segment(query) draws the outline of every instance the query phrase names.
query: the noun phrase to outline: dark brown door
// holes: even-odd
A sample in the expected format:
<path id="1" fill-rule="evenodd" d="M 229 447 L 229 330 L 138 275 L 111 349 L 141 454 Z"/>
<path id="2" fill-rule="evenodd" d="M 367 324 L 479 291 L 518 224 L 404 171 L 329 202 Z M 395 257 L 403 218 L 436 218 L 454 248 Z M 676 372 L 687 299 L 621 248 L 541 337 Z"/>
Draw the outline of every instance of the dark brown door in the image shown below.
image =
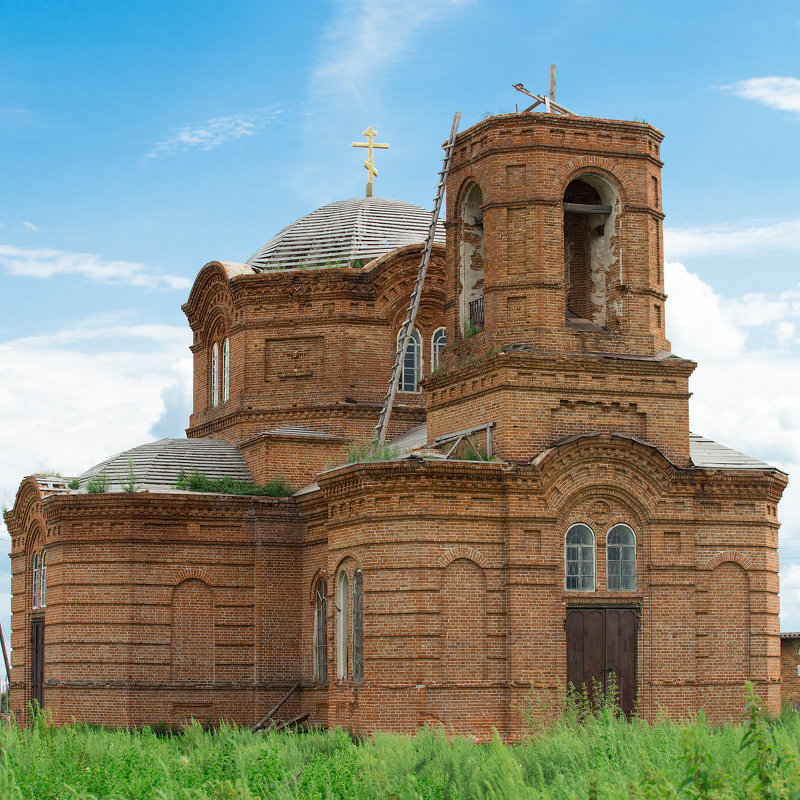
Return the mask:
<path id="1" fill-rule="evenodd" d="M 634 609 L 622 607 L 570 608 L 567 613 L 567 681 L 580 691 L 586 688 L 594 701 L 601 700 L 610 687 L 615 681 L 619 694 L 619 704 L 622 711 L 629 717 L 634 708 L 636 697 L 636 672 L 637 616 Z"/>
<path id="2" fill-rule="evenodd" d="M 43 699 L 44 695 L 43 691 L 44 685 L 44 620 L 32 621 L 31 638 L 31 680 L 32 686 L 31 697 L 32 701 L 37 701 L 40 707 L 44 707 Z"/>

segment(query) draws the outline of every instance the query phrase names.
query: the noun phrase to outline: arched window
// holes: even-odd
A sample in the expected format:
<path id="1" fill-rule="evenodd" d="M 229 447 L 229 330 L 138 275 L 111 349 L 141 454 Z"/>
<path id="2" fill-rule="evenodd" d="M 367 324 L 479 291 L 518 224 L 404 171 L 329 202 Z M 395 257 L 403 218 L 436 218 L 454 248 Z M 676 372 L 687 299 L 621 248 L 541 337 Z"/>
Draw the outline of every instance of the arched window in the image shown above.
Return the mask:
<path id="1" fill-rule="evenodd" d="M 37 608 L 39 605 L 39 555 L 38 552 L 33 554 L 32 571 L 32 608 Z"/>
<path id="2" fill-rule="evenodd" d="M 435 330 L 432 337 L 432 346 L 431 369 L 432 372 L 440 366 L 440 362 L 441 352 L 446 344 L 446 330 L 443 326 Z"/>
<path id="3" fill-rule="evenodd" d="M 41 569 L 40 582 L 40 589 L 39 606 L 46 606 L 46 581 L 47 559 L 47 551 L 42 552 L 40 571 Z"/>
<path id="4" fill-rule="evenodd" d="M 323 579 L 317 582 L 315 597 L 314 640 L 314 678 L 318 683 L 328 683 L 327 654 L 327 583 Z"/>
<path id="5" fill-rule="evenodd" d="M 629 526 L 622 524 L 617 524 L 610 529 L 607 538 L 607 585 L 608 590 L 632 591 L 636 589 L 636 549 L 635 534 Z"/>
<path id="6" fill-rule="evenodd" d="M 482 191 L 477 183 L 472 183 L 465 191 L 461 205 L 460 236 L 457 253 L 461 285 L 461 295 L 459 299 L 461 324 L 465 334 L 472 335 L 483 329 L 484 323 L 484 243 L 483 228 Z"/>
<path id="7" fill-rule="evenodd" d="M 402 392 L 417 392 L 422 370 L 422 341 L 421 336 L 418 330 L 414 329 L 410 335 L 403 366 L 399 389 Z M 398 333 L 398 341 L 400 334 Z"/>
<path id="8" fill-rule="evenodd" d="M 341 680 L 346 680 L 348 673 L 347 665 L 348 655 L 348 619 L 349 613 L 348 580 L 346 572 L 340 571 L 337 581 L 337 591 L 336 604 L 337 620 L 336 631 L 337 639 L 336 643 L 337 655 L 337 677 Z"/>
<path id="9" fill-rule="evenodd" d="M 590 591 L 595 591 L 595 539 L 593 531 L 587 525 L 579 523 L 571 526 L 567 532 L 565 541 L 566 581 L 567 590 Z"/>
<path id="10" fill-rule="evenodd" d="M 213 408 L 219 405 L 219 346 L 215 341 L 212 347 L 211 362 L 211 402 Z"/>
<path id="11" fill-rule="evenodd" d="M 363 574 L 361 570 L 357 570 L 354 576 L 353 591 L 353 655 L 352 662 L 353 682 L 359 682 L 363 681 Z"/>
<path id="12" fill-rule="evenodd" d="M 230 343 L 229 338 L 226 338 L 223 343 L 222 356 L 222 403 L 224 404 L 229 398 L 229 378 L 230 356 Z"/>

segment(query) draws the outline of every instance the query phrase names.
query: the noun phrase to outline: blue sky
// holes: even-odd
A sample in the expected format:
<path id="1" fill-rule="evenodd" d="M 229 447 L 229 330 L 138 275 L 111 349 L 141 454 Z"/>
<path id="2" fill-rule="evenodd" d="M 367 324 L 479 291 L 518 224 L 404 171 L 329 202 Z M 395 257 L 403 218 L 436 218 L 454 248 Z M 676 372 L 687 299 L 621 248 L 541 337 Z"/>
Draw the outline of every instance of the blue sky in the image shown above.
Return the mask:
<path id="1" fill-rule="evenodd" d="M 377 193 L 430 207 L 441 151 L 455 109 L 463 111 L 462 127 L 526 103 L 510 84 L 545 90 L 548 63 L 558 64 L 558 101 L 582 115 L 646 120 L 665 132 L 663 186 L 669 333 L 675 352 L 701 362 L 692 382 L 692 429 L 800 475 L 800 200 L 800 62 L 800 10 L 795 2 L 673 2 L 669 4 L 581 0 L 556 4 L 459 0 L 364 0 L 294 3 L 241 2 L 3 2 L 0 32 L 0 371 L 0 500 L 11 506 L 21 476 L 50 469 L 73 475 L 112 453 L 164 435 L 181 435 L 189 410 L 190 338 L 180 307 L 198 270 L 210 259 L 244 260 L 283 226 L 324 203 L 363 194 L 363 153 L 349 146 L 370 123 L 392 148 L 377 153 Z M 791 486 L 781 506 L 782 627 L 800 630 L 800 486 Z M 8 566 L 0 569 L 0 621 L 8 631 Z"/>

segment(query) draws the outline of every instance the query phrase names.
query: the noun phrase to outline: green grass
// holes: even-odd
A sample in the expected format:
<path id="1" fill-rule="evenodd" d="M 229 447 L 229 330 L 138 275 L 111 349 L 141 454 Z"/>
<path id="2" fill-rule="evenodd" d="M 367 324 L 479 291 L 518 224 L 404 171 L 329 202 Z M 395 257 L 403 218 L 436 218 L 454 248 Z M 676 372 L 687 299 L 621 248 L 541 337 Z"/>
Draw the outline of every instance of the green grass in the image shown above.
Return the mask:
<path id="1" fill-rule="evenodd" d="M 347 451 L 347 464 L 366 462 L 372 462 L 389 461 L 397 459 L 399 455 L 399 450 L 387 444 L 380 444 L 372 440 L 365 440 L 361 441 L 355 441 L 350 444 Z"/>
<path id="2" fill-rule="evenodd" d="M 176 483 L 176 488 L 190 491 L 218 493 L 236 495 L 284 497 L 291 496 L 295 491 L 284 478 L 276 478 L 263 485 L 238 480 L 228 477 L 217 479 L 212 479 L 201 473 L 197 472 L 186 473 L 181 470 Z"/>
<path id="3" fill-rule="evenodd" d="M 751 697 L 743 724 L 710 727 L 702 716 L 680 726 L 664 718 L 653 724 L 621 721 L 609 706 L 590 714 L 574 707 L 549 727 L 535 727 L 523 742 L 508 746 L 496 738 L 485 745 L 425 728 L 413 736 L 382 734 L 358 741 L 342 730 L 254 735 L 246 728 L 224 725 L 207 733 L 195 722 L 179 734 L 158 735 L 151 729 L 135 732 L 77 725 L 54 729 L 41 714 L 30 728 L 0 727 L 0 798 L 48 800 L 58 798 L 158 798 L 162 800 L 245 798 L 424 800 L 548 800 L 644 798 L 694 800 L 698 798 L 796 798 L 800 793 L 798 750 L 800 746 L 800 714 L 789 710 L 776 719 L 765 719 L 756 700 Z"/>

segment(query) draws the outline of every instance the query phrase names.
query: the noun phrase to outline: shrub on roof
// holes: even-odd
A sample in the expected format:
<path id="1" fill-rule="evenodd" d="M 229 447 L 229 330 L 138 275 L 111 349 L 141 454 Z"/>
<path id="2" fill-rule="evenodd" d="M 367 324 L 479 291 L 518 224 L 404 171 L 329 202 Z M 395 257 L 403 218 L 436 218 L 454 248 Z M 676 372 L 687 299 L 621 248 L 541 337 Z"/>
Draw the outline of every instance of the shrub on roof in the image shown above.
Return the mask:
<path id="1" fill-rule="evenodd" d="M 228 477 L 213 479 L 200 472 L 185 473 L 182 469 L 177 478 L 176 488 L 189 491 L 254 496 L 287 497 L 292 495 L 295 491 L 284 478 L 277 477 L 262 486 L 250 482 L 238 480 Z"/>

